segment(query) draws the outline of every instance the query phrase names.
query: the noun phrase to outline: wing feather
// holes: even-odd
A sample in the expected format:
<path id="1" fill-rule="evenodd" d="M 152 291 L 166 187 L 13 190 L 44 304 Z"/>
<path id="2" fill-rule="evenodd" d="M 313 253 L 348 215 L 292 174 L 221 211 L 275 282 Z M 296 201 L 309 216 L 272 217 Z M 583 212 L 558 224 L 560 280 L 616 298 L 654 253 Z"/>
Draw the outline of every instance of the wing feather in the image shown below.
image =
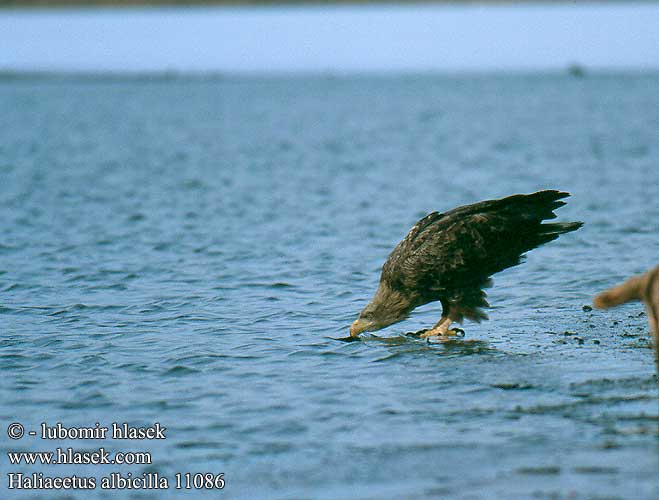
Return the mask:
<path id="1" fill-rule="evenodd" d="M 393 288 L 418 296 L 417 302 L 424 303 L 461 290 L 478 289 L 486 286 L 491 275 L 520 263 L 524 253 L 542 244 L 557 238 L 560 234 L 577 229 L 582 223 L 564 223 L 542 224 L 542 220 L 555 218 L 554 210 L 565 204 L 561 199 L 570 194 L 552 190 L 526 195 L 516 195 L 498 200 L 491 200 L 457 208 L 443 214 L 433 212 L 419 221 L 392 252 L 384 266 L 381 279 Z"/>

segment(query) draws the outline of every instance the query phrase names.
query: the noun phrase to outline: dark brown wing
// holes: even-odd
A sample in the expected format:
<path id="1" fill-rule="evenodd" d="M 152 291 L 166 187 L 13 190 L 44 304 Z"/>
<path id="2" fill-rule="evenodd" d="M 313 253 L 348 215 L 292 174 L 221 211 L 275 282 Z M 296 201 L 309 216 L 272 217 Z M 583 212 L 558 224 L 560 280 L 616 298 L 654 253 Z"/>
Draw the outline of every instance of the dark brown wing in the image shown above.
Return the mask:
<path id="1" fill-rule="evenodd" d="M 555 190 L 544 190 L 530 194 L 518 194 L 494 200 L 488 200 L 455 208 L 443 214 L 445 216 L 466 215 L 493 212 L 518 211 L 525 212 L 527 216 L 534 216 L 543 220 L 557 218 L 553 211 L 567 203 L 559 200 L 571 196 L 566 192 L 562 192 Z"/>
<path id="2" fill-rule="evenodd" d="M 490 276 L 504 269 L 519 264 L 523 253 L 542 244 L 557 238 L 560 234 L 577 229 L 582 223 L 542 224 L 542 220 L 555 218 L 554 210 L 565 203 L 557 200 L 570 195 L 556 191 L 542 191 L 531 195 L 517 195 L 499 200 L 492 200 L 458 208 L 444 214 L 431 214 L 420 221 L 400 244 L 393 250 L 383 268 L 382 279 L 392 288 L 414 296 L 414 302 L 420 304 L 446 297 L 462 294 L 472 295 L 487 283 Z"/>

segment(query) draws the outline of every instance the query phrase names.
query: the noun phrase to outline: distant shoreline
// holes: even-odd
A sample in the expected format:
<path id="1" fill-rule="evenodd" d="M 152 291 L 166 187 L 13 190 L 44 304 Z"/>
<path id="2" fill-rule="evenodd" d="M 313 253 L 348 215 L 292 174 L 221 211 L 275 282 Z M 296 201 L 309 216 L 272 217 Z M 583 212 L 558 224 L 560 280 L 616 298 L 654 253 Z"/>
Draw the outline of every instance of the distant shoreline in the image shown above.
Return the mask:
<path id="1" fill-rule="evenodd" d="M 364 78 L 449 78 L 534 77 L 566 77 L 579 78 L 598 77 L 602 78 L 628 75 L 639 76 L 659 76 L 659 70 L 640 68 L 619 69 L 621 68 L 587 68 L 577 65 L 571 65 L 564 68 L 545 69 L 495 70 L 436 71 L 376 72 L 282 72 L 184 71 L 104 71 L 46 71 L 0 70 L 0 83 L 31 81 L 98 83 L 126 82 L 147 83 L 187 81 L 209 82 L 256 80 L 264 81 L 297 78 L 336 80 L 350 80 Z"/>

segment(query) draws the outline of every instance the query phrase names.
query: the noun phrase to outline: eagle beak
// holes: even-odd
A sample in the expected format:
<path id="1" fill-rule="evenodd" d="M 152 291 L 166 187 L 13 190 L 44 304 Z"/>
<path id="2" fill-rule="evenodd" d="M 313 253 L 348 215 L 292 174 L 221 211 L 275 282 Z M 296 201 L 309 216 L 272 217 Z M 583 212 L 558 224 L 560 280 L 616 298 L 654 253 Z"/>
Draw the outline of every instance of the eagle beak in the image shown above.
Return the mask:
<path id="1" fill-rule="evenodd" d="M 352 337 L 356 337 L 362 332 L 366 330 L 368 326 L 368 323 L 361 321 L 361 323 L 359 319 L 355 321 L 351 324 L 350 331 L 350 336 Z"/>

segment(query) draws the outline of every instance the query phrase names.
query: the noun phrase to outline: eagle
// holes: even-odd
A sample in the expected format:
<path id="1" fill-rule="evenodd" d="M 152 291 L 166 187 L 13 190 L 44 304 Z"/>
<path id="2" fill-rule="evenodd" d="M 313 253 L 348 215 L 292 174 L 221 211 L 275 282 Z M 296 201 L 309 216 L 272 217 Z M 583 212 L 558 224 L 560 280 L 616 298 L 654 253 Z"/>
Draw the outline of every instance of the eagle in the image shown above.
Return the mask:
<path id="1" fill-rule="evenodd" d="M 415 308 L 438 300 L 442 306 L 442 316 L 432 328 L 421 334 L 422 338 L 435 337 L 445 340 L 463 331 L 449 328 L 453 322 L 461 323 L 465 318 L 478 322 L 488 318 L 483 309 L 489 307 L 484 289 L 492 285 L 491 276 L 510 267 L 520 264 L 526 252 L 581 227 L 583 222 L 542 223 L 546 220 L 556 218 L 554 210 L 566 204 L 562 198 L 570 197 L 570 193 L 554 190 L 545 190 L 529 194 L 519 194 L 459 207 L 444 213 L 432 212 L 417 222 L 407 235 L 392 251 L 383 266 L 377 291 L 350 328 L 350 338 L 356 338 L 361 332 L 375 331 L 406 319 Z"/>

